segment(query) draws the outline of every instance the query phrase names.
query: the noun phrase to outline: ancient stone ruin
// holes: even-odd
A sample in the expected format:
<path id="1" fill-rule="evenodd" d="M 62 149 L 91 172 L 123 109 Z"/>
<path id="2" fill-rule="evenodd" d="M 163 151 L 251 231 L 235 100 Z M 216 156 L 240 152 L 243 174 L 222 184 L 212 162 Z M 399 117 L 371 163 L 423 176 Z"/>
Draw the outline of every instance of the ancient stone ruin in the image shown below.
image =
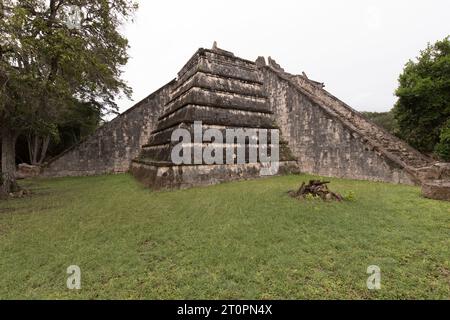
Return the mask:
<path id="1" fill-rule="evenodd" d="M 361 114 L 325 90 L 324 84 L 310 79 L 305 74 L 299 75 L 287 73 L 270 56 L 267 61 L 262 57 L 258 57 L 255 62 L 243 59 L 214 45 L 212 49 L 199 49 L 180 71 L 176 78 L 97 130 L 94 134 L 50 161 L 43 170 L 43 176 L 80 176 L 131 171 L 134 176 L 146 185 L 155 189 L 178 188 L 217 183 L 231 180 L 258 177 L 261 164 L 259 160 L 253 162 L 228 164 L 210 164 L 199 162 L 188 165 L 177 165 L 172 162 L 170 156 L 174 146 L 170 136 L 175 129 L 183 128 L 194 134 L 194 122 L 201 121 L 205 131 L 208 127 L 223 130 L 229 128 L 272 129 L 280 131 L 280 173 L 296 171 L 328 176 L 410 184 L 434 183 L 446 174 L 436 174 L 435 162 L 368 120 Z M 205 138 L 200 144 L 203 149 L 213 142 Z M 253 144 L 247 140 L 244 147 L 248 150 Z"/>
<path id="2" fill-rule="evenodd" d="M 139 155 L 131 164 L 131 171 L 135 177 L 146 185 L 156 189 L 186 187 L 204 184 L 213 184 L 218 182 L 260 176 L 261 162 L 256 159 L 252 162 L 248 160 L 239 164 L 233 157 L 233 162 L 222 161 L 218 164 L 205 163 L 205 159 L 200 156 L 198 162 L 194 161 L 194 143 L 186 145 L 192 160 L 187 164 L 175 165 L 171 156 L 175 143 L 171 138 L 174 130 L 184 128 L 189 132 L 190 140 L 194 142 L 194 121 L 201 121 L 202 125 L 200 129 L 202 133 L 211 128 L 220 130 L 222 137 L 226 136 L 226 129 L 238 128 L 253 129 L 256 136 L 261 129 L 278 129 L 268 102 L 268 97 L 264 92 L 258 69 L 254 63 L 236 57 L 230 52 L 215 47 L 211 50 L 199 49 L 178 74 L 178 81 L 169 94 L 169 100 L 164 107 L 155 129 L 151 134 L 148 144 L 143 145 Z M 198 143 L 201 147 L 201 154 L 213 142 L 221 152 L 223 158 L 226 154 L 226 145 L 230 142 L 214 141 L 201 134 L 202 138 Z M 295 159 L 289 159 L 289 151 L 281 153 L 283 169 L 296 166 Z M 258 149 L 258 144 L 248 140 L 242 142 L 246 155 L 253 148 Z M 235 138 L 233 142 L 233 156 L 239 143 Z"/>

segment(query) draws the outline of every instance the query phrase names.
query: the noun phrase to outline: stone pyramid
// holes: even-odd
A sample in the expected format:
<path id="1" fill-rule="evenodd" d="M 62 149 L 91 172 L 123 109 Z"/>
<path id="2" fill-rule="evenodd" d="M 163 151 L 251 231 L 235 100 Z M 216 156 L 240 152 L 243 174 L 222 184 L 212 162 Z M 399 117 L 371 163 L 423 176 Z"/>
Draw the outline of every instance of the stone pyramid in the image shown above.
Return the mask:
<path id="1" fill-rule="evenodd" d="M 277 142 L 271 140 L 271 132 L 279 132 L 263 88 L 263 83 L 255 62 L 236 57 L 230 52 L 218 48 L 215 42 L 212 49 L 199 49 L 179 72 L 177 80 L 169 95 L 169 100 L 165 105 L 160 116 L 155 130 L 151 133 L 148 143 L 144 145 L 138 157 L 132 161 L 131 172 L 141 182 L 154 189 L 163 189 L 184 188 L 199 185 L 205 185 L 239 179 L 252 178 L 262 175 L 268 165 L 260 156 L 261 140 L 267 135 L 267 156 L 271 158 L 273 150 L 277 149 L 280 170 L 271 173 L 296 171 L 296 163 L 287 146 L 281 138 Z M 233 141 L 225 140 L 228 130 L 240 130 L 247 134 L 244 141 L 233 137 Z M 173 134 L 182 130 L 189 139 L 173 140 Z M 207 133 L 212 129 L 222 136 L 222 140 Z M 185 162 L 174 161 L 174 154 L 184 157 Z M 205 152 L 215 158 L 214 164 L 211 160 L 204 159 Z"/>
<path id="2" fill-rule="evenodd" d="M 153 189 L 169 189 L 212 184 L 231 180 L 252 178 L 267 174 L 268 165 L 276 163 L 280 173 L 295 171 L 325 176 L 422 185 L 425 197 L 450 200 L 450 163 L 439 163 L 414 149 L 406 143 L 375 124 L 326 90 L 323 83 L 309 79 L 306 74 L 292 74 L 283 69 L 274 59 L 259 57 L 254 62 L 237 57 L 232 53 L 218 48 L 215 44 L 212 49 L 199 49 L 181 70 L 177 77 L 98 129 L 95 133 L 65 151 L 47 163 L 43 171 L 43 176 L 78 176 L 131 171 L 137 179 Z M 236 139 L 223 139 L 231 131 L 240 131 L 245 132 Z M 272 132 L 278 132 L 274 140 L 270 140 Z"/>

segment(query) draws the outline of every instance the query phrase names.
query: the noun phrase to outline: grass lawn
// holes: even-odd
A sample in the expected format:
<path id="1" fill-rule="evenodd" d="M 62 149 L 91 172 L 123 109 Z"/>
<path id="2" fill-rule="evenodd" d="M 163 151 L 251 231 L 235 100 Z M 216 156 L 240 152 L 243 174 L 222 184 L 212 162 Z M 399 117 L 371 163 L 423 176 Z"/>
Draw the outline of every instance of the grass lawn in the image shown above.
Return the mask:
<path id="1" fill-rule="evenodd" d="M 424 199 L 417 187 L 338 179 L 331 179 L 330 189 L 343 193 L 354 191 L 356 200 L 339 203 L 324 203 L 316 200 L 300 201 L 291 198 L 285 193 L 312 177 L 307 175 L 276 177 L 251 181 L 229 183 L 203 188 L 155 193 L 141 187 L 130 175 L 123 175 L 26 181 L 21 183 L 34 191 L 33 197 L 0 202 L 0 298 L 77 299 L 123 298 L 152 299 L 192 298 L 251 299 L 323 299 L 450 298 L 450 203 Z M 69 265 L 79 265 L 82 273 L 82 289 L 78 291 L 66 289 L 66 270 Z M 366 286 L 368 265 L 378 265 L 381 269 L 381 290 L 369 291 Z"/>

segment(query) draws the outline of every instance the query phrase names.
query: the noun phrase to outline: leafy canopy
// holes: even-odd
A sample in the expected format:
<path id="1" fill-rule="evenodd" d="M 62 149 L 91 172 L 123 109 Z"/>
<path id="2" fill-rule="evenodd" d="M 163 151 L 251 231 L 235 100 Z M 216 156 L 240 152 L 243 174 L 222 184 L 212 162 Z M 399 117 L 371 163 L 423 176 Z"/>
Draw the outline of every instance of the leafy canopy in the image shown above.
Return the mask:
<path id="1" fill-rule="evenodd" d="M 419 57 L 414 61 L 410 60 L 405 66 L 403 73 L 399 76 L 399 86 L 396 92 L 398 100 L 394 108 L 395 117 L 398 123 L 399 135 L 413 146 L 423 152 L 432 152 L 440 140 L 442 131 L 447 121 L 450 117 L 450 44 L 449 37 L 430 45 L 421 52 Z"/>
<path id="2" fill-rule="evenodd" d="M 118 110 L 114 99 L 121 94 L 130 96 L 131 90 L 121 78 L 121 68 L 128 60 L 128 41 L 119 31 L 120 26 L 131 16 L 138 6 L 131 0 L 3 0 L 0 4 L 0 120 L 2 126 L 21 131 L 29 129 L 47 131 L 54 128 L 56 124 L 63 122 L 73 113 L 72 109 L 82 104 L 88 104 L 95 107 L 101 114 Z M 74 28 L 69 22 L 75 7 L 81 13 L 78 27 Z"/>

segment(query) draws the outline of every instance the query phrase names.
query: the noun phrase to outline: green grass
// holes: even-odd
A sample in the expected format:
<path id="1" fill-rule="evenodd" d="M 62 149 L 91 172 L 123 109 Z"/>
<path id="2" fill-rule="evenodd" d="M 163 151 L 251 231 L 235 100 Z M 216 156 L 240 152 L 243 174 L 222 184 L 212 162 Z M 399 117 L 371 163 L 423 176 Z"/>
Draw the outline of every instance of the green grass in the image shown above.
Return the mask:
<path id="1" fill-rule="evenodd" d="M 417 187 L 337 179 L 331 179 L 330 189 L 343 193 L 354 191 L 356 200 L 339 203 L 324 203 L 316 200 L 300 201 L 290 198 L 286 192 L 312 176 L 289 176 L 222 184 L 210 187 L 168 192 L 152 192 L 143 188 L 130 176 L 124 175 L 27 181 L 23 183 L 35 193 L 32 197 L 0 202 L 0 298 L 74 299 L 129 298 L 146 299 L 199 298 L 224 299 L 323 299 L 450 298 L 450 203 L 423 199 Z M 79 265 L 82 272 L 82 289 L 74 292 L 66 288 L 67 266 Z M 382 271 L 381 290 L 369 291 L 366 286 L 368 265 L 378 265 Z"/>

